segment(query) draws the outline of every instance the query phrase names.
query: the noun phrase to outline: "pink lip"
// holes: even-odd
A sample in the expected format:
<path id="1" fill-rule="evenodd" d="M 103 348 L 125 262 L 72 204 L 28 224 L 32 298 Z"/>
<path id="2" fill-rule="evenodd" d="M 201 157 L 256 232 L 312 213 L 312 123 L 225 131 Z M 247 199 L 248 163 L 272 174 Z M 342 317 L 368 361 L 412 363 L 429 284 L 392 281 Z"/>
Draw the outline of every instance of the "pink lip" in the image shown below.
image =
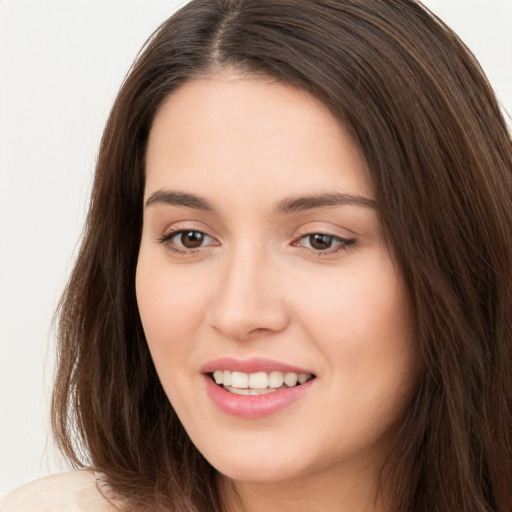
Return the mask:
<path id="1" fill-rule="evenodd" d="M 229 392 L 214 382 L 210 375 L 204 375 L 206 390 L 211 400 L 219 409 L 225 413 L 247 419 L 255 419 L 264 417 L 276 413 L 295 402 L 304 396 L 311 388 L 316 379 L 313 379 L 301 385 L 285 389 L 281 389 L 273 392 L 261 395 L 240 395 Z"/>
<path id="2" fill-rule="evenodd" d="M 230 357 L 223 357 L 211 361 L 205 364 L 201 369 L 201 373 L 211 373 L 216 370 L 222 370 L 237 371 L 247 373 L 255 373 L 261 371 L 269 372 L 272 371 L 291 372 L 299 374 L 312 374 L 314 373 L 306 369 L 273 360 L 262 358 L 252 358 L 243 360 Z"/>
<path id="3" fill-rule="evenodd" d="M 240 395 L 229 392 L 214 382 L 210 374 L 216 370 L 227 370 L 248 373 L 279 371 L 284 373 L 291 372 L 299 374 L 314 374 L 309 370 L 278 361 L 262 358 L 253 358 L 242 360 L 229 357 L 224 357 L 207 362 L 201 369 L 204 378 L 207 394 L 216 406 L 225 413 L 243 418 L 254 419 L 264 417 L 276 413 L 304 396 L 310 390 L 315 378 L 303 384 L 260 395 Z"/>

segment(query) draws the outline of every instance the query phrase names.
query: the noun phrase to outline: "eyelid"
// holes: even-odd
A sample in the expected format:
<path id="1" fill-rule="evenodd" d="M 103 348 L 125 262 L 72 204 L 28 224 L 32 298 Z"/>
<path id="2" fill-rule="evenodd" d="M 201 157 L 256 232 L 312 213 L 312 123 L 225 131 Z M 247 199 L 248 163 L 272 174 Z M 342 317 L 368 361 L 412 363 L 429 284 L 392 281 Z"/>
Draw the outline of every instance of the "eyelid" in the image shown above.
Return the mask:
<path id="1" fill-rule="evenodd" d="M 323 232 L 312 232 L 303 235 L 297 238 L 292 244 L 297 247 L 303 248 L 305 250 L 310 252 L 315 255 L 321 256 L 330 255 L 334 255 L 340 251 L 347 250 L 356 243 L 356 238 L 346 238 L 331 234 Z M 326 236 L 330 238 L 337 243 L 332 247 L 330 247 L 324 250 L 318 249 L 311 247 L 307 247 L 299 242 L 315 235 L 319 235 Z"/>
<path id="2" fill-rule="evenodd" d="M 195 254 L 198 252 L 203 251 L 211 247 L 221 245 L 217 238 L 207 226 L 201 223 L 199 227 L 196 222 L 189 222 L 183 221 L 175 223 L 164 230 L 162 234 L 156 237 L 156 242 L 163 245 L 168 249 L 175 253 L 185 256 Z M 194 232 L 201 233 L 207 239 L 207 243 L 195 248 L 188 248 L 180 244 L 173 242 L 173 239 L 177 238 L 181 233 Z"/>
<path id="3" fill-rule="evenodd" d="M 214 238 L 203 231 L 196 229 L 192 229 L 183 228 L 179 229 L 173 230 L 159 238 L 161 242 L 165 242 L 171 240 L 175 238 L 179 235 L 184 233 L 191 232 L 199 233 L 211 240 L 215 240 Z"/>
<path id="4" fill-rule="evenodd" d="M 354 246 L 358 240 L 355 232 L 346 228 L 342 228 L 334 224 L 323 222 L 310 222 L 300 227 L 294 236 L 291 245 L 303 250 L 314 256 L 335 256 L 338 252 L 348 250 Z M 335 241 L 338 242 L 334 247 L 323 250 L 317 249 L 303 245 L 301 241 L 314 235 L 322 235 L 330 237 Z M 340 233 L 341 230 L 348 232 L 346 235 Z"/>
<path id="5" fill-rule="evenodd" d="M 167 226 L 157 227 L 157 239 L 160 240 L 166 237 L 170 237 L 178 232 L 195 231 L 203 233 L 214 239 L 219 239 L 218 234 L 208 225 L 200 221 L 183 219 L 184 220 L 178 220 L 174 222 L 166 224 Z"/>
<path id="6" fill-rule="evenodd" d="M 347 240 L 355 238 L 359 238 L 359 234 L 355 231 L 343 226 L 338 225 L 331 222 L 319 221 L 314 221 L 303 224 L 297 229 L 295 230 L 294 239 L 297 239 L 304 236 L 316 234 L 324 234 L 338 239 Z"/>

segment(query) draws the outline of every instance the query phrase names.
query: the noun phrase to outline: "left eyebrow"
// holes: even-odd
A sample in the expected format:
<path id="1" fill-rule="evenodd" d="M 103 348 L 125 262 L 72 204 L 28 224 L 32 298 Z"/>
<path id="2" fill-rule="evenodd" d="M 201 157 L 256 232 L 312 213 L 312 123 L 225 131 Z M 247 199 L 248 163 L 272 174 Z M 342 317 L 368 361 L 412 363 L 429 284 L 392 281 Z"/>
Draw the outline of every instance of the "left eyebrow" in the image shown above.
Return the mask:
<path id="1" fill-rule="evenodd" d="M 377 204 L 375 200 L 360 196 L 340 193 L 326 193 L 307 196 L 293 197 L 285 199 L 278 204 L 275 209 L 276 213 L 283 214 L 298 212 L 318 208 L 348 205 L 353 205 L 368 208 L 376 208 Z"/>
<path id="2" fill-rule="evenodd" d="M 157 190 L 146 201 L 145 206 L 147 207 L 153 204 L 164 204 L 184 207 L 206 211 L 213 211 L 213 209 L 206 199 L 193 194 L 178 191 L 162 190 Z"/>

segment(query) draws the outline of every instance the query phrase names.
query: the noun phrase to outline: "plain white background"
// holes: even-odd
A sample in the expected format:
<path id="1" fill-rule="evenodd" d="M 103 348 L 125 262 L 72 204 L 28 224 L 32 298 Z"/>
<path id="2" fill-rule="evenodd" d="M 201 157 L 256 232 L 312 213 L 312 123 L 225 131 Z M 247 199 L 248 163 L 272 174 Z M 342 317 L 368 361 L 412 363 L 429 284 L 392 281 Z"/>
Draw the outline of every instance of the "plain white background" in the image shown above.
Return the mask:
<path id="1" fill-rule="evenodd" d="M 103 127 L 116 93 L 135 55 L 146 39 L 184 0 L 0 0 L 0 470 L 0 496 L 23 483 L 46 474 L 67 469 L 54 452 L 48 428 L 48 402 L 54 366 L 52 347 L 51 321 L 58 299 L 70 270 L 82 228 L 97 150 Z M 479 59 L 505 108 L 512 114 L 512 0 L 426 0 L 426 4 L 457 32 Z"/>

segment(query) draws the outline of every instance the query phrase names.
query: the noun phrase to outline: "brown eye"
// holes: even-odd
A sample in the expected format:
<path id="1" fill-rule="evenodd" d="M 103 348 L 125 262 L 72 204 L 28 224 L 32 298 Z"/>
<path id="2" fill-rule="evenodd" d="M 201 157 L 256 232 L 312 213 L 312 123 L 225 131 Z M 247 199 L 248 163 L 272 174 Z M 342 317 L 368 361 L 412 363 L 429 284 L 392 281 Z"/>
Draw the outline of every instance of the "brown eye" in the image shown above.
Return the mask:
<path id="1" fill-rule="evenodd" d="M 337 250 L 346 248 L 356 241 L 353 239 L 347 239 L 340 237 L 323 233 L 311 233 L 301 237 L 297 244 L 314 252 L 321 253 L 335 253 Z"/>
<path id="2" fill-rule="evenodd" d="M 204 242 L 205 238 L 205 234 L 201 232 L 192 230 L 190 231 L 183 231 L 176 236 L 176 240 L 177 244 L 182 246 L 188 249 L 193 249 L 201 247 Z"/>
<path id="3" fill-rule="evenodd" d="M 220 244 L 213 238 L 205 233 L 204 232 L 192 229 L 178 229 L 167 234 L 158 239 L 160 243 L 164 245 L 168 249 L 176 253 L 185 254 L 193 253 L 197 250 L 205 249 L 210 246 L 216 246 Z"/>
<path id="4" fill-rule="evenodd" d="M 335 241 L 335 239 L 333 236 L 325 234 L 315 233 L 317 234 L 312 234 L 307 236 L 310 248 L 320 251 L 324 251 L 330 249 Z"/>

